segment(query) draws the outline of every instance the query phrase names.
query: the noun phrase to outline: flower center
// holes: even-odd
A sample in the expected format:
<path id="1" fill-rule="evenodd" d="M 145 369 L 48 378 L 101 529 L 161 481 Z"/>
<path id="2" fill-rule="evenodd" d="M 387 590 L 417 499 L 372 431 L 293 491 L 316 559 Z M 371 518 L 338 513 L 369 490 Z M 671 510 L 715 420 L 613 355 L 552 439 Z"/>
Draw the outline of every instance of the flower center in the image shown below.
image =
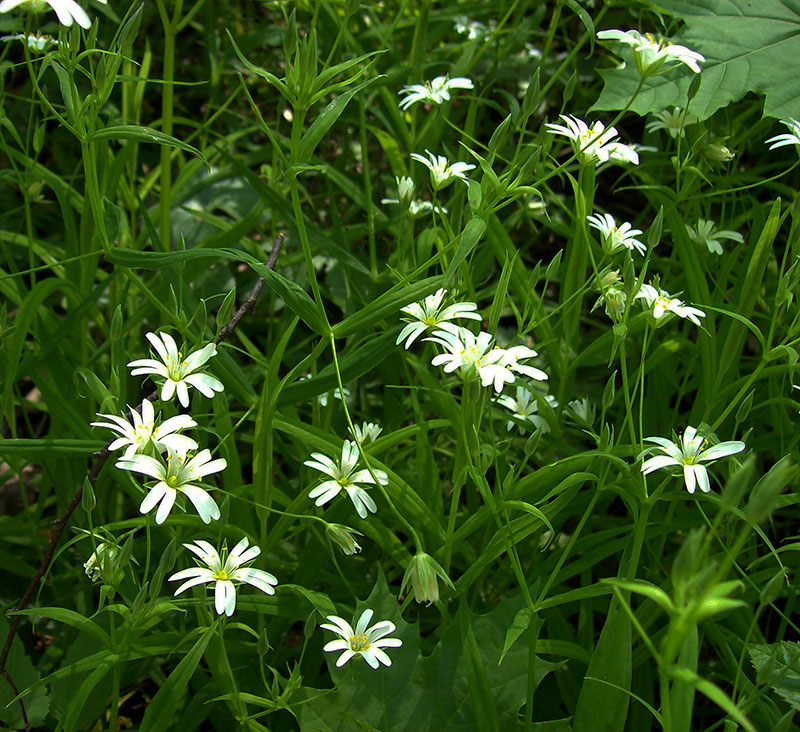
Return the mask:
<path id="1" fill-rule="evenodd" d="M 367 635 L 363 633 L 350 636 L 349 640 L 350 644 L 350 649 L 354 652 L 361 652 L 369 650 L 371 644 L 369 642 Z"/>
<path id="2" fill-rule="evenodd" d="M 213 578 L 217 581 L 229 581 L 231 578 L 231 573 L 224 568 L 212 573 Z"/>

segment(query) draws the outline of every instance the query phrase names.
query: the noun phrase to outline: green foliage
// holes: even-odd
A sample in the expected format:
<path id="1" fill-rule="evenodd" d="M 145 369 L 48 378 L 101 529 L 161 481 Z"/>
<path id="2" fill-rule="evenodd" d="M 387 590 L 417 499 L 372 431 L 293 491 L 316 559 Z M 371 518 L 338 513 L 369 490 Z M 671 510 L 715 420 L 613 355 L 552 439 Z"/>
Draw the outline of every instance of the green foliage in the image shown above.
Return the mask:
<path id="1" fill-rule="evenodd" d="M 794 4 L 776 0 L 657 0 L 658 8 L 684 21 L 686 26 L 672 36 L 674 41 L 701 53 L 705 58 L 699 90 L 688 105 L 689 111 L 704 120 L 752 91 L 764 97 L 763 115 L 779 118 L 800 118 L 800 100 L 794 90 L 795 76 L 793 68 L 786 60 L 797 56 L 800 51 L 800 8 Z M 686 107 L 688 91 L 695 76 L 681 66 L 681 70 L 649 78 L 629 108 L 642 115 L 660 111 L 672 105 Z M 605 85 L 592 110 L 616 110 L 625 108 L 633 97 L 639 81 L 635 66 L 629 63 L 626 68 L 600 71 Z"/>

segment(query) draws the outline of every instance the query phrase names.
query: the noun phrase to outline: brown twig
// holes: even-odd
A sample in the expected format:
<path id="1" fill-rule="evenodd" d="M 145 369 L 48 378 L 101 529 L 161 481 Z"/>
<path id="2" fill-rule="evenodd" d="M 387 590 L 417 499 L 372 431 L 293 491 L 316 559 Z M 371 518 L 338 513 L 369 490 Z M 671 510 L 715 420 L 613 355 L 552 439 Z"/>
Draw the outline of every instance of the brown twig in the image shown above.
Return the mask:
<path id="1" fill-rule="evenodd" d="M 27 607 L 38 585 L 48 570 L 59 541 L 68 522 L 81 500 L 83 485 L 78 490 L 61 516 L 53 522 L 54 526 L 43 560 L 20 601 L 13 612 L 18 613 Z M 224 325 L 216 339 L 217 343 L 228 337 L 235 329 L 247 311 L 253 308 L 265 283 L 264 277 L 259 277 L 248 297 L 228 322 Z M 9 683 L 15 696 L 19 696 L 19 691 L 6 667 L 8 656 L 22 616 L 16 613 L 10 623 L 8 634 L 0 658 L 0 673 Z M 94 485 L 103 467 L 110 456 L 109 443 L 101 450 L 93 455 L 96 459 L 88 475 L 89 484 Z M 276 238 L 266 266 L 274 271 L 284 240 L 284 233 L 279 233 Z M 18 699 L 26 732 L 31 730 L 23 700 Z M 146 398 L 154 402 L 158 397 L 157 389 Z"/>

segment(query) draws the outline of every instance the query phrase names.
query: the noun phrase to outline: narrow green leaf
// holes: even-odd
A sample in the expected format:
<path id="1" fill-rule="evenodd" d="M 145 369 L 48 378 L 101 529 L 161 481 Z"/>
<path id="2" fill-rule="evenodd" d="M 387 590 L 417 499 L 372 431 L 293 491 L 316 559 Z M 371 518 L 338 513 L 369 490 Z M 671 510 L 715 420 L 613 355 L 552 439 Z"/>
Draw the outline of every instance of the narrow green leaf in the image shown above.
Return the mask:
<path id="1" fill-rule="evenodd" d="M 486 229 L 486 223 L 484 219 L 477 217 L 473 217 L 467 224 L 461 235 L 460 241 L 455 253 L 447 268 L 444 277 L 445 282 L 451 282 L 459 266 L 473 250 L 483 236 Z"/>
<path id="2" fill-rule="evenodd" d="M 155 695 L 146 709 L 140 728 L 141 732 L 165 732 L 170 729 L 175 711 L 187 691 L 188 682 L 197 667 L 210 640 L 217 631 L 216 626 L 212 625 L 206 628 L 204 632 L 182 659 Z"/>
<path id="3" fill-rule="evenodd" d="M 105 140 L 131 140 L 158 144 L 183 150 L 205 160 L 204 155 L 196 148 L 172 136 L 153 128 L 136 125 L 118 125 L 105 127 L 87 136 L 87 141 L 91 142 Z"/>
<path id="4" fill-rule="evenodd" d="M 466 673 L 472 705 L 478 729 L 488 732 L 499 732 L 499 723 L 497 709 L 489 685 L 481 655 L 471 627 L 469 613 L 466 603 L 462 602 L 459 608 L 458 617 L 464 651 L 464 658 L 466 662 Z"/>

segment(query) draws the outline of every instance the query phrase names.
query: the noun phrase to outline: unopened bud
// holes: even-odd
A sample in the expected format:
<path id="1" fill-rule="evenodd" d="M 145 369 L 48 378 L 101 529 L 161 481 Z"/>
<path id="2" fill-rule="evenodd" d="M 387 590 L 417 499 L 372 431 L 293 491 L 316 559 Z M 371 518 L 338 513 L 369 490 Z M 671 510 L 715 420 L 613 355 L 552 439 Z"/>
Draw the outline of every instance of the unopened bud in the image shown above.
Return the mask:
<path id="1" fill-rule="evenodd" d="M 441 578 L 446 585 L 453 588 L 452 583 L 443 568 L 429 555 L 424 552 L 418 551 L 408 564 L 401 586 L 402 593 L 410 582 L 416 602 L 420 603 L 424 602 L 428 604 L 439 601 L 439 590 L 437 578 Z"/>
<path id="2" fill-rule="evenodd" d="M 326 527 L 326 533 L 330 541 L 340 548 L 347 557 L 361 551 L 361 547 L 355 539 L 355 535 L 364 535 L 355 530 L 341 524 L 329 523 Z"/>

